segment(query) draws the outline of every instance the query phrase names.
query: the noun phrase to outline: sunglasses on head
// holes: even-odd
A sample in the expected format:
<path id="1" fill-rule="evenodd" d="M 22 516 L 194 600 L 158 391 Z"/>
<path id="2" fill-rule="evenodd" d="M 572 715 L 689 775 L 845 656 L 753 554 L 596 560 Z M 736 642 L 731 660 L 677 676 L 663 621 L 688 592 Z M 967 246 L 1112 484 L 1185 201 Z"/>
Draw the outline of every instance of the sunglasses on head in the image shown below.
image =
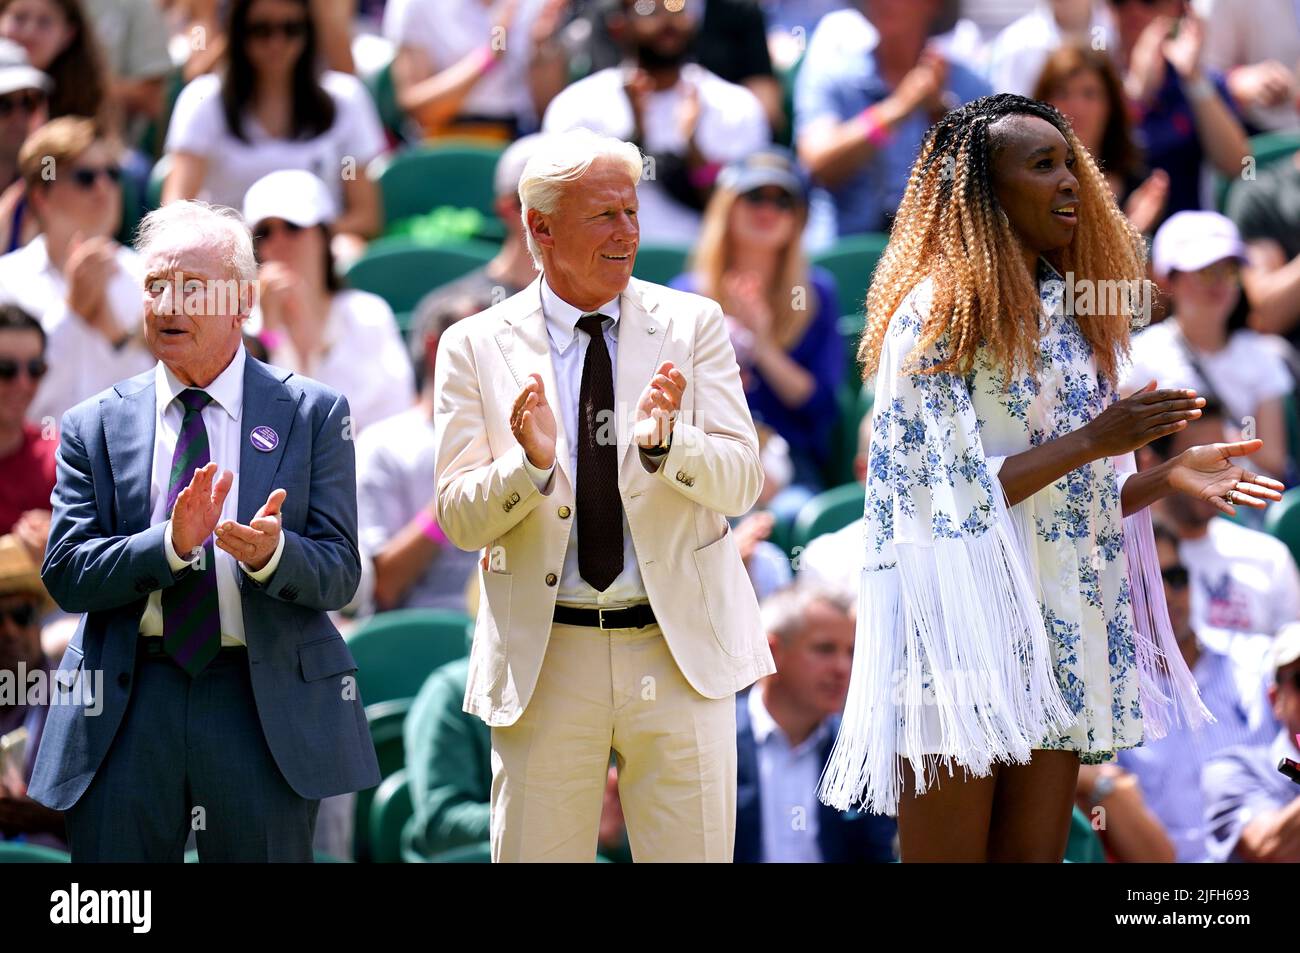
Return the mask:
<path id="1" fill-rule="evenodd" d="M 1164 583 L 1174 590 L 1181 590 L 1187 587 L 1189 580 L 1189 571 L 1185 566 L 1176 564 L 1162 569 L 1161 573 Z"/>
<path id="2" fill-rule="evenodd" d="M 111 184 L 116 185 L 120 182 L 122 174 L 121 169 L 116 166 L 106 166 L 101 168 L 91 167 L 80 167 L 73 169 L 71 176 L 73 181 L 80 189 L 89 190 L 93 188 L 100 177 L 105 177 Z"/>
<path id="3" fill-rule="evenodd" d="M 44 94 L 38 90 L 24 90 L 0 97 L 0 120 L 7 119 L 16 111 L 22 111 L 30 115 L 38 110 L 45 100 Z"/>
<path id="4" fill-rule="evenodd" d="M 764 204 L 769 204 L 782 211 L 789 211 L 795 208 L 795 198 L 783 190 L 777 190 L 769 192 L 760 188 L 744 193 L 741 197 L 748 204 L 752 206 L 760 206 Z"/>
<path id="5" fill-rule="evenodd" d="M 257 225 L 252 234 L 255 242 L 263 241 L 282 230 L 292 237 L 303 231 L 303 227 L 286 220 L 270 220 Z"/>
<path id="6" fill-rule="evenodd" d="M 25 368 L 27 373 L 34 381 L 38 381 L 44 376 L 48 369 L 47 363 L 41 358 L 32 358 L 24 363 L 10 358 L 0 358 L 0 381 L 10 382 L 17 378 L 20 371 Z"/>
<path id="7" fill-rule="evenodd" d="M 35 621 L 37 611 L 33 605 L 25 603 L 8 608 L 0 607 L 0 622 L 7 617 L 18 627 L 27 627 Z"/>
<path id="8" fill-rule="evenodd" d="M 300 20 L 250 22 L 247 26 L 247 36 L 253 40 L 266 40 L 277 34 L 288 40 L 298 39 L 304 37 L 307 31 L 307 20 Z"/>

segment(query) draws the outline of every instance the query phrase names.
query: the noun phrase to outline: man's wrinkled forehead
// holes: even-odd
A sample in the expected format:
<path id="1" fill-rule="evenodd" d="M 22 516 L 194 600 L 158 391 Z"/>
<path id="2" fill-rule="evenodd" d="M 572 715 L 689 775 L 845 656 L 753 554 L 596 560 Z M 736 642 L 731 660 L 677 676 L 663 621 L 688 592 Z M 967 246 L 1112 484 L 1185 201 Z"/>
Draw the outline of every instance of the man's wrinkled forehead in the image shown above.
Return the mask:
<path id="1" fill-rule="evenodd" d="M 202 278 L 231 278 L 229 266 L 217 244 L 199 235 L 190 239 L 179 241 L 154 249 L 145 260 L 146 271 L 150 278 L 165 278 L 180 272 Z"/>

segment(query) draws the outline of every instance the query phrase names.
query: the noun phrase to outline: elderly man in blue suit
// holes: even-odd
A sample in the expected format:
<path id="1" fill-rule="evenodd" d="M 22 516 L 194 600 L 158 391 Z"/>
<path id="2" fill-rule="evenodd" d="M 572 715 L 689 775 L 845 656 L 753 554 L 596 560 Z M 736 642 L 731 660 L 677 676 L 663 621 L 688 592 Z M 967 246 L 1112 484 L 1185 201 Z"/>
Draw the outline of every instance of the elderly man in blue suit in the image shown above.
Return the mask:
<path id="1" fill-rule="evenodd" d="M 857 812 L 842 812 L 822 804 L 817 797 L 818 783 L 834 743 L 849 683 L 855 638 L 854 595 L 802 580 L 766 598 L 760 611 L 778 671 L 737 697 L 737 822 L 734 862 L 886 863 L 895 859 L 896 821 L 892 818 Z"/>
<path id="2" fill-rule="evenodd" d="M 72 702 L 52 705 L 28 793 L 47 807 L 65 811 L 73 860 L 180 861 L 191 829 L 203 861 L 308 861 L 320 799 L 378 784 L 378 768 L 355 683 L 355 661 L 326 614 L 349 603 L 359 583 L 354 462 L 348 406 L 344 397 L 311 380 L 262 364 L 246 353 L 241 340 L 257 272 L 251 238 L 234 213 L 195 202 L 177 202 L 147 216 L 139 240 L 147 271 L 143 299 L 146 338 L 158 365 L 76 406 L 63 417 L 51 530 L 41 578 L 64 610 L 85 614 L 56 675 L 56 692 Z M 86 686 L 101 683 L 101 698 L 87 698 Z"/>

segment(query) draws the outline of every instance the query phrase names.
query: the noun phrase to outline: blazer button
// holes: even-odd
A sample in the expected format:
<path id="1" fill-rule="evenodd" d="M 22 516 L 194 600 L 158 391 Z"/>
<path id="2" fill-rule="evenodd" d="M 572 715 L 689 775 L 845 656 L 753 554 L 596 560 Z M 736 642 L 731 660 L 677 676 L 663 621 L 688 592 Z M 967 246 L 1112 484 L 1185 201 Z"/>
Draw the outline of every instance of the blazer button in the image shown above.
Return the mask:
<path id="1" fill-rule="evenodd" d="M 559 506 L 558 514 L 560 518 L 565 519 L 569 518 L 571 514 L 571 510 L 569 506 L 565 505 Z"/>
<path id="2" fill-rule="evenodd" d="M 546 586 L 554 587 L 557 584 L 558 578 L 556 574 L 552 573 L 548 573 L 545 578 Z"/>
<path id="3" fill-rule="evenodd" d="M 508 501 L 503 504 L 503 510 L 506 512 L 510 512 L 514 504 Z"/>
<path id="4" fill-rule="evenodd" d="M 518 492 L 513 492 L 510 498 L 510 503 L 518 503 L 520 500 L 520 496 Z"/>

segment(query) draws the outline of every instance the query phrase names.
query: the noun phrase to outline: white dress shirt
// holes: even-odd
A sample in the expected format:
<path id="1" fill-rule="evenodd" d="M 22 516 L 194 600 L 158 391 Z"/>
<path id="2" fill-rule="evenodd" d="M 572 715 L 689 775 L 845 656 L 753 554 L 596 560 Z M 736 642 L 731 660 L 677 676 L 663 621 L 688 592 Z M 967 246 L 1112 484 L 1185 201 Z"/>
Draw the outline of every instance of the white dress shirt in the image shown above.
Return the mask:
<path id="1" fill-rule="evenodd" d="M 550 351 L 558 394 L 546 395 L 562 428 L 569 438 L 571 472 L 578 478 L 578 418 L 582 372 L 589 335 L 577 328 L 577 321 L 586 313 L 559 298 L 544 278 L 540 282 L 542 308 L 548 332 Z M 598 592 L 581 577 L 578 560 L 577 518 L 572 519 L 569 541 L 557 594 L 559 604 L 586 606 L 620 606 L 646 601 L 647 597 L 636 556 L 625 508 L 622 514 L 624 552 L 623 571 L 604 592 Z M 617 381 L 617 349 L 620 300 L 616 297 L 596 310 L 612 319 L 604 328 L 604 337 L 614 376 Z M 532 465 L 525 455 L 525 466 L 538 489 L 544 489 L 552 476 L 556 465 L 544 471 Z"/>
<path id="2" fill-rule="evenodd" d="M 245 351 L 241 344 L 226 368 L 205 390 L 213 399 L 201 412 L 208 438 L 210 459 L 222 470 L 231 470 L 236 476 L 223 505 L 219 522 L 238 519 L 241 417 L 243 411 Z M 191 562 L 177 554 L 172 544 L 170 515 L 166 510 L 172 460 L 184 415 L 184 407 L 175 398 L 187 388 L 161 361 L 155 367 L 156 418 L 150 499 L 151 512 L 150 525 L 166 522 L 165 553 L 174 574 Z M 275 553 L 264 568 L 255 572 L 213 544 L 223 647 L 246 644 L 239 584 L 235 574 L 237 564 L 246 574 L 259 583 L 265 582 L 276 570 L 285 546 L 282 532 Z M 140 622 L 140 634 L 147 636 L 163 636 L 163 616 L 160 589 L 150 595 Z"/>
<path id="3" fill-rule="evenodd" d="M 758 758 L 759 794 L 762 831 L 763 863 L 821 863 L 823 859 L 818 842 L 819 818 L 818 784 L 824 765 L 821 753 L 830 725 L 825 720 L 801 743 L 792 747 L 786 735 L 767 710 L 763 698 L 763 685 L 761 681 L 749 691 L 747 702 Z"/>

